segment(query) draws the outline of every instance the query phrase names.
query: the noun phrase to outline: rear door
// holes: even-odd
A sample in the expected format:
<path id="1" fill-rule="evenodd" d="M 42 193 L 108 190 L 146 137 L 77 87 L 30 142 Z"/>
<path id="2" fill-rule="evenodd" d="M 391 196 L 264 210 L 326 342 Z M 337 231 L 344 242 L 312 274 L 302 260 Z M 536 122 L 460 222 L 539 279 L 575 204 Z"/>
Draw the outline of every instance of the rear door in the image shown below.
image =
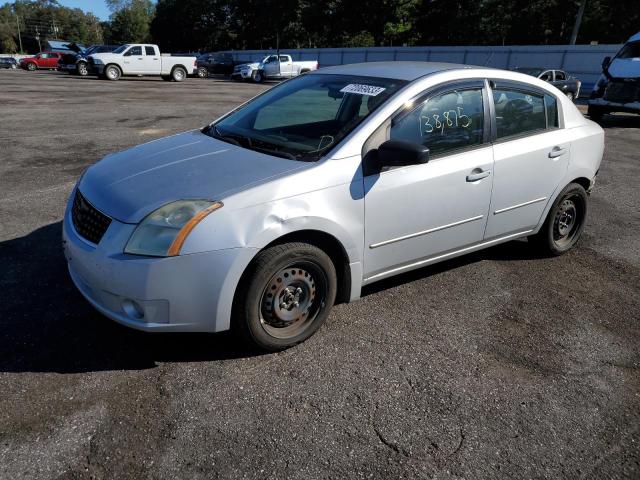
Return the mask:
<path id="1" fill-rule="evenodd" d="M 293 73 L 293 63 L 289 55 L 279 55 L 280 67 L 280 72 L 281 76 L 286 77 L 291 77 Z"/>
<path id="2" fill-rule="evenodd" d="M 145 45 L 143 48 L 143 58 L 142 65 L 143 73 L 151 75 L 159 75 L 161 72 L 161 60 L 160 56 L 157 51 L 157 48 L 151 45 Z"/>
<path id="3" fill-rule="evenodd" d="M 496 80 L 491 83 L 491 103 L 494 141 L 493 150 L 495 163 L 494 167 L 493 190 L 485 237 L 487 239 L 529 231 L 536 227 L 548 202 L 552 198 L 567 170 L 570 156 L 570 146 L 559 120 L 558 101 L 555 96 L 524 83 Z"/>

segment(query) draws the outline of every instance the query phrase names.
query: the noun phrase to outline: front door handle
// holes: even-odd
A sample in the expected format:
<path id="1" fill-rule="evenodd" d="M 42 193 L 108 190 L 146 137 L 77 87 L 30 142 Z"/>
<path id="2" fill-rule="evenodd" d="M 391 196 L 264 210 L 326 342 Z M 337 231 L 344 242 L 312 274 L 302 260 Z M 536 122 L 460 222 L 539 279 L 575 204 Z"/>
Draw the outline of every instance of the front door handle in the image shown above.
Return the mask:
<path id="1" fill-rule="evenodd" d="M 488 170 L 483 171 L 479 169 L 474 169 L 470 174 L 466 176 L 466 181 L 469 182 L 474 182 L 480 180 L 489 176 L 491 172 Z"/>
<path id="2" fill-rule="evenodd" d="M 551 158 L 556 158 L 561 156 L 565 154 L 566 153 L 566 149 L 556 146 L 549 152 L 548 157 Z"/>

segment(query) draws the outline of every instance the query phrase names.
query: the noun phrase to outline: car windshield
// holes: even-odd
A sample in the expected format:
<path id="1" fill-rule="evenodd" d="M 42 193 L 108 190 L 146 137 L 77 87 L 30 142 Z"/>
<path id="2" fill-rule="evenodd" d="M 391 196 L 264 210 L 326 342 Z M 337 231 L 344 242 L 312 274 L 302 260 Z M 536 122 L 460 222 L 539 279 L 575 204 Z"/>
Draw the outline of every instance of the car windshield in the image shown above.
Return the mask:
<path id="1" fill-rule="evenodd" d="M 112 52 L 118 54 L 123 52 L 129 45 L 127 44 L 123 45 L 122 45 Z"/>
<path id="2" fill-rule="evenodd" d="M 640 58 L 640 42 L 633 42 L 631 43 L 627 43 L 621 50 L 615 58 L 623 59 Z"/>
<path id="3" fill-rule="evenodd" d="M 538 68 L 520 67 L 516 68 L 515 67 L 515 71 L 532 76 L 537 77 L 542 73 L 542 69 Z"/>
<path id="4" fill-rule="evenodd" d="M 310 74 L 301 76 L 277 86 L 235 111 L 215 124 L 205 128 L 203 132 L 216 138 L 250 149 L 273 155 L 295 160 L 316 161 L 336 145 L 378 107 L 408 82 L 402 80 L 345 75 L 323 74 Z"/>

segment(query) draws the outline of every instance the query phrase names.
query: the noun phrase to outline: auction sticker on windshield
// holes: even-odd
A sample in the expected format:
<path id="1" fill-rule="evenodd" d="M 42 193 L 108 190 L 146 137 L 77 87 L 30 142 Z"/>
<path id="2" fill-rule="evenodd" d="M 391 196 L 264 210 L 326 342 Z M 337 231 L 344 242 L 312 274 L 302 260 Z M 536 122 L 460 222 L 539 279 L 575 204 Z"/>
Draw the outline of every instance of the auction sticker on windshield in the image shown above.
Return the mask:
<path id="1" fill-rule="evenodd" d="M 345 93 L 351 93 L 370 96 L 377 96 L 387 88 L 382 87 L 360 84 L 349 84 L 340 90 L 340 92 Z"/>

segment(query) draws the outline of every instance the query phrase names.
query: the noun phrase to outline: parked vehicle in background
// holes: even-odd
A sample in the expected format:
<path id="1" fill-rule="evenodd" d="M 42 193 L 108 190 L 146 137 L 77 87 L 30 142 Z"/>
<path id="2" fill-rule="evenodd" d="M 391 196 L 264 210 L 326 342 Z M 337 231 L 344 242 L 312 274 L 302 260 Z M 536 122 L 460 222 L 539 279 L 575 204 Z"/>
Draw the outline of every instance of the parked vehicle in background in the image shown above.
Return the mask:
<path id="1" fill-rule="evenodd" d="M 205 53 L 197 58 L 197 75 L 201 78 L 205 78 L 210 74 L 218 74 L 231 75 L 236 64 L 231 53 L 216 52 L 214 53 Z"/>
<path id="2" fill-rule="evenodd" d="M 527 74 L 535 77 L 552 84 L 566 95 L 572 101 L 579 97 L 581 85 L 581 81 L 561 70 L 545 69 L 538 67 L 517 67 L 512 70 L 517 72 Z"/>
<path id="3" fill-rule="evenodd" d="M 640 114 L 640 32 L 631 37 L 613 58 L 607 57 L 602 62 L 603 73 L 594 87 L 589 100 L 588 111 L 589 116 L 596 121 L 601 119 L 604 114 L 619 112 L 633 113 Z"/>
<path id="4" fill-rule="evenodd" d="M 71 74 L 77 74 L 81 76 L 85 76 L 89 74 L 88 63 L 87 59 L 90 54 L 111 52 L 118 48 L 118 45 L 93 45 L 85 49 L 77 44 L 73 43 L 66 46 L 72 51 L 69 53 L 64 53 L 59 60 L 58 67 L 59 71 L 66 71 Z"/>
<path id="5" fill-rule="evenodd" d="M 268 79 L 285 79 L 294 77 L 303 73 L 313 71 L 318 69 L 319 65 L 317 61 L 292 61 L 291 55 L 282 54 L 278 55 L 267 55 L 261 62 L 240 64 L 235 66 L 232 74 L 232 78 L 240 80 L 251 80 L 260 83 Z"/>
<path id="6" fill-rule="evenodd" d="M 126 44 L 109 53 L 96 53 L 88 56 L 88 64 L 91 72 L 109 80 L 116 81 L 124 75 L 149 76 L 161 76 L 163 80 L 181 82 L 189 75 L 194 75 L 196 71 L 196 56 L 179 56 L 161 55 L 159 46 L 151 44 Z"/>
<path id="7" fill-rule="evenodd" d="M 34 56 L 22 58 L 19 63 L 20 67 L 30 71 L 33 71 L 39 69 L 57 69 L 59 60 L 62 56 L 62 52 L 58 52 L 44 51 L 46 52 L 41 52 Z"/>
<path id="8" fill-rule="evenodd" d="M 12 57 L 0 57 L 0 69 L 16 69 L 18 65 L 18 63 L 16 59 Z"/>
<path id="9" fill-rule="evenodd" d="M 98 311 L 118 322 L 141 330 L 211 332 L 235 328 L 250 342 L 266 350 L 280 350 L 304 341 L 320 328 L 335 302 L 357 300 L 363 286 L 398 274 L 518 238 L 528 238 L 531 245 L 550 255 L 561 255 L 574 247 L 587 223 L 588 198 L 602 159 L 605 138 L 601 127 L 583 116 L 570 100 L 550 84 L 515 72 L 451 64 L 416 62 L 375 62 L 329 67 L 280 84 L 203 128 L 160 139 L 106 157 L 85 171 L 70 196 L 64 217 L 63 240 L 69 271 L 77 288 Z"/>

